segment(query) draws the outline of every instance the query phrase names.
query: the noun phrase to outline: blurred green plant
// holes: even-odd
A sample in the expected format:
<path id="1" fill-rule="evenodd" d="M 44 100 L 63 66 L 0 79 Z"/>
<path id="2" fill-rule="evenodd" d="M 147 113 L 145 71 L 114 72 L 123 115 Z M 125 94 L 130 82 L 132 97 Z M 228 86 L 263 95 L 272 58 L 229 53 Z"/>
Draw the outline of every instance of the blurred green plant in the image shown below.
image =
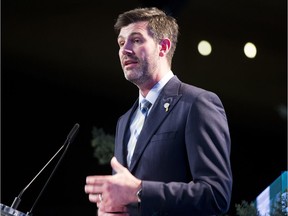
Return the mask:
<path id="1" fill-rule="evenodd" d="M 236 209 L 236 215 L 239 216 L 261 216 L 254 204 L 251 202 L 252 203 L 248 203 L 248 202 L 244 200 L 245 201 L 243 201 L 239 204 L 237 204 L 235 205 Z"/>
<path id="2" fill-rule="evenodd" d="M 91 145 L 94 149 L 93 156 L 98 159 L 99 164 L 103 165 L 111 163 L 110 162 L 110 161 L 114 154 L 114 144 L 115 138 L 113 135 L 107 134 L 106 134 L 102 128 L 98 128 L 94 126 L 92 129 L 92 136 Z"/>

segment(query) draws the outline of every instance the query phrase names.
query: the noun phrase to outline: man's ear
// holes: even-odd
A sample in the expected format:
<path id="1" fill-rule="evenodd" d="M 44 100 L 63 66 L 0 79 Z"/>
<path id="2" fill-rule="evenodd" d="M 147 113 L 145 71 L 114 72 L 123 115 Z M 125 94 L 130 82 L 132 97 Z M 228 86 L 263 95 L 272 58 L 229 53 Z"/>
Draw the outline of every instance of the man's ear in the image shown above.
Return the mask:
<path id="1" fill-rule="evenodd" d="M 162 39 L 160 43 L 161 48 L 160 49 L 160 55 L 161 57 L 167 54 L 169 51 L 171 47 L 171 41 L 167 38 L 163 39 Z"/>

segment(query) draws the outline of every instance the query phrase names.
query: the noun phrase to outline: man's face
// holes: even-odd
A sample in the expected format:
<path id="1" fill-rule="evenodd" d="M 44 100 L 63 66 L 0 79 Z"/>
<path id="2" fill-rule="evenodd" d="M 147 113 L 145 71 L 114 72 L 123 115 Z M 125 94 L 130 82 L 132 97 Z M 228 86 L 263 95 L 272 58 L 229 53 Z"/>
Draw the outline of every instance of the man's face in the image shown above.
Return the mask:
<path id="1" fill-rule="evenodd" d="M 157 71 L 157 63 L 159 59 L 159 53 L 160 47 L 153 39 L 149 33 L 147 26 L 147 22 L 136 22 L 122 28 L 119 34 L 118 38 L 119 52 L 119 56 L 122 68 L 124 72 L 125 78 L 130 81 L 137 85 L 141 85 L 151 78 Z"/>

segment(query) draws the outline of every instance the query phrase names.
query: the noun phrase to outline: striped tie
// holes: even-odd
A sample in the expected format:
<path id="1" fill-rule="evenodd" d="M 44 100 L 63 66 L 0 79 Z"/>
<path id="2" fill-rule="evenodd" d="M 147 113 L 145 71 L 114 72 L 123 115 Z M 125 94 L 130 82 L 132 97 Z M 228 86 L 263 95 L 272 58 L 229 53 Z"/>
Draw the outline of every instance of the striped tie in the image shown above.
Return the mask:
<path id="1" fill-rule="evenodd" d="M 131 127 L 135 129 L 132 132 L 131 130 L 131 135 L 128 143 L 127 150 L 128 150 L 127 159 L 128 166 L 130 166 L 132 157 L 133 155 L 136 144 L 137 141 L 143 126 L 148 113 L 148 111 L 152 104 L 147 100 L 145 99 L 143 99 L 140 104 L 140 112 L 136 114 L 135 119 L 132 124 Z"/>

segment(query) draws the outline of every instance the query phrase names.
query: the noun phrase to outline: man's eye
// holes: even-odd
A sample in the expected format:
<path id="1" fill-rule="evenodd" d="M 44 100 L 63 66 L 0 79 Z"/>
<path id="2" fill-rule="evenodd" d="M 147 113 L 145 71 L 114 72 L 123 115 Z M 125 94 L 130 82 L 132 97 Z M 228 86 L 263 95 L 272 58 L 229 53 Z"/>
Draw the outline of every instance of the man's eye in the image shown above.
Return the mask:
<path id="1" fill-rule="evenodd" d="M 121 41 L 117 43 L 119 44 L 119 46 L 121 47 L 125 44 L 123 43 L 125 42 Z"/>
<path id="2" fill-rule="evenodd" d="M 138 39 L 134 39 L 133 42 L 136 43 L 140 43 L 140 40 Z"/>

